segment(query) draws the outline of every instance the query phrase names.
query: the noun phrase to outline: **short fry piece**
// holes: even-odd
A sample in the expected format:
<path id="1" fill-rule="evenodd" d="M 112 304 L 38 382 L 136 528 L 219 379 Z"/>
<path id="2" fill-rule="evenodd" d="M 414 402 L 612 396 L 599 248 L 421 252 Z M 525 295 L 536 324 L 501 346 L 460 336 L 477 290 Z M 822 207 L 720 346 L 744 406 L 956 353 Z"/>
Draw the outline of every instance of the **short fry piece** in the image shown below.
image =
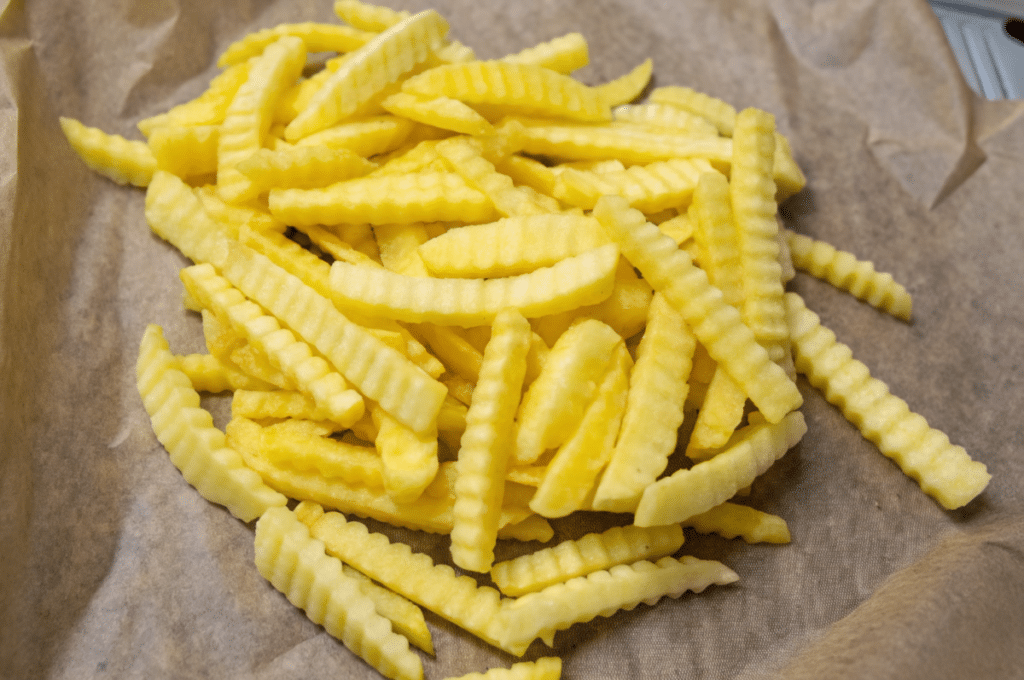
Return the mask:
<path id="1" fill-rule="evenodd" d="M 563 541 L 557 545 L 507 561 L 495 564 L 491 570 L 492 579 L 504 595 L 518 597 L 592 572 L 611 568 L 615 565 L 660 558 L 676 552 L 685 543 L 682 529 L 678 524 L 647 528 L 631 526 L 615 527 L 599 534 L 591 533 L 577 540 Z"/>
<path id="2" fill-rule="evenodd" d="M 149 184 L 157 167 L 157 161 L 147 144 L 141 141 L 131 141 L 119 135 L 105 133 L 97 128 L 86 126 L 76 119 L 61 116 L 60 123 L 65 135 L 72 147 L 89 168 L 122 185 L 129 184 L 144 187 Z"/>
<path id="3" fill-rule="evenodd" d="M 228 46 L 217 62 L 222 68 L 242 63 L 263 53 L 267 47 L 286 35 L 301 39 L 307 52 L 350 52 L 361 47 L 374 37 L 373 33 L 342 25 L 310 22 L 283 24 L 249 34 Z"/>
<path id="4" fill-rule="evenodd" d="M 553 39 L 502 58 L 501 61 L 520 63 L 533 64 L 564 74 L 568 74 L 587 65 L 589 61 L 589 51 L 587 42 L 582 34 L 573 32 Z"/>
<path id="5" fill-rule="evenodd" d="M 925 418 L 911 411 L 905 401 L 892 395 L 883 382 L 871 376 L 867 366 L 853 358 L 850 348 L 837 341 L 833 333 L 820 324 L 820 318 L 807 308 L 795 293 L 786 293 L 786 301 L 796 354 L 797 368 L 870 441 L 920 485 L 923 491 L 937 500 L 944 508 L 952 510 L 964 506 L 981 493 L 991 478 L 985 465 L 970 458 L 963 447 L 951 444 L 947 435 L 929 426 Z"/>
<path id="6" fill-rule="evenodd" d="M 599 94 L 609 106 L 614 107 L 631 102 L 639 97 L 649 83 L 653 72 L 653 61 L 648 58 L 626 74 L 616 79 L 595 88 Z"/>
<path id="7" fill-rule="evenodd" d="M 779 424 L 763 423 L 748 426 L 737 432 L 731 445 L 725 450 L 709 460 L 681 470 L 659 480 L 645 489 L 635 514 L 634 523 L 639 526 L 654 526 L 683 521 L 719 505 L 750 484 L 801 439 L 806 430 L 806 425 L 802 414 L 798 410 L 787 414 Z"/>
<path id="8" fill-rule="evenodd" d="M 725 502 L 705 512 L 689 518 L 682 523 L 682 527 L 690 527 L 702 534 L 717 534 L 728 539 L 740 537 L 748 543 L 764 542 L 782 544 L 790 542 L 791 538 L 788 527 L 784 519 L 778 516 L 763 512 L 750 507 L 729 502 Z"/>
<path id="9" fill-rule="evenodd" d="M 497 667 L 482 673 L 475 672 L 446 680 L 558 680 L 561 676 L 561 659 L 557 657 L 543 657 L 535 661 L 521 662 L 514 664 L 508 669 Z"/>
<path id="10" fill-rule="evenodd" d="M 310 536 L 309 530 L 288 508 L 277 508 L 265 513 L 256 526 L 255 545 L 256 562 L 259 572 L 266 578 L 296 606 L 304 610 L 311 620 L 324 626 L 329 633 L 385 676 L 398 680 L 421 680 L 423 676 L 421 660 L 409 648 L 407 639 L 393 632 L 390 622 L 376 612 L 373 602 L 362 593 L 358 583 L 343 574 L 341 561 L 327 555 L 322 542 Z"/>
<path id="11" fill-rule="evenodd" d="M 399 422 L 380 407 L 371 407 L 371 415 L 378 432 L 375 443 L 383 468 L 384 486 L 390 496 L 398 503 L 408 503 L 416 500 L 433 480 L 438 471 L 437 428 L 434 424 L 420 432 L 416 432 Z"/>
<path id="12" fill-rule="evenodd" d="M 225 506 L 232 514 L 246 522 L 258 517 L 271 507 L 284 506 L 288 499 L 264 484 L 257 474 L 247 467 L 237 452 L 226 445 L 225 435 L 213 425 L 212 416 L 200 407 L 200 397 L 192 387 L 187 376 L 179 370 L 159 326 L 149 325 L 143 335 L 136 368 L 137 386 L 157 438 L 167 450 L 172 462 L 181 472 L 186 481 L 208 500 Z"/>

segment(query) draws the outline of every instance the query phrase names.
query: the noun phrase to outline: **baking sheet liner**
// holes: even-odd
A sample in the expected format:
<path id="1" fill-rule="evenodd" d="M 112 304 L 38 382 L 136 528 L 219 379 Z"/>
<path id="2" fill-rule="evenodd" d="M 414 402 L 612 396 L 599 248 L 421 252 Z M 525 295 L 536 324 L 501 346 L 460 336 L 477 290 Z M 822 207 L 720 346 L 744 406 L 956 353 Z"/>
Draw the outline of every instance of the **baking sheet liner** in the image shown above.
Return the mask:
<path id="1" fill-rule="evenodd" d="M 922 0 L 832 2 L 616 0 L 508 3 L 412 0 L 396 8 L 441 10 L 456 37 L 488 59 L 576 30 L 589 40 L 592 63 L 578 73 L 588 84 L 606 82 L 652 56 L 656 85 L 688 85 L 742 106 L 772 111 L 808 178 L 808 187 L 780 209 L 788 226 L 860 255 L 905 284 L 914 296 L 914 321 L 903 324 L 802 273 L 790 284 L 891 390 L 988 466 L 994 477 L 986 492 L 964 510 L 945 512 L 866 441 L 802 379 L 808 435 L 758 482 L 746 503 L 786 517 L 794 539 L 788 546 L 749 545 L 688 533 L 684 553 L 722 560 L 740 574 L 740 582 L 574 626 L 554 639 L 567 678 L 1024 678 L 1024 501 L 1021 447 L 1024 229 L 1021 218 L 1024 134 L 1021 102 L 984 102 L 967 87 L 931 8 Z M 200 321 L 182 308 L 177 271 L 187 260 L 147 230 L 141 190 L 117 186 L 89 172 L 68 147 L 56 120 L 62 114 L 137 140 L 136 121 L 199 94 L 216 71 L 215 58 L 234 38 L 278 23 L 334 19 L 329 0 L 184 2 L 6 0 L 0 14 L 0 346 L 0 678 L 223 678 L 375 677 L 375 672 L 307 619 L 259 576 L 253 563 L 252 530 L 189 488 L 156 441 L 134 386 L 134 361 L 144 326 L 159 323 L 177 354 L 202 349 Z M 443 678 L 516 661 L 428 613 L 438 654 L 423 659 L 427 678 Z M 558 540 L 608 525 L 614 515 L 555 522 Z M 448 539 L 391 531 L 443 562 Z M 225 399 L 205 400 L 223 423 Z M 553 653 L 538 641 L 524 658 Z"/>

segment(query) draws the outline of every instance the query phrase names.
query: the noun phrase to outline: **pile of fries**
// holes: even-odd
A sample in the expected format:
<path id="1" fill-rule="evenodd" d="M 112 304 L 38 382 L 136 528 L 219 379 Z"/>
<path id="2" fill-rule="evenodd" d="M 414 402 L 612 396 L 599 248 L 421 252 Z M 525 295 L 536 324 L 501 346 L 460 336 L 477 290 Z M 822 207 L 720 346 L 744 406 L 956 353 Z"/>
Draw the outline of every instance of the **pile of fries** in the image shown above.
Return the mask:
<path id="1" fill-rule="evenodd" d="M 911 300 L 903 287 L 853 256 L 779 227 L 777 203 L 802 189 L 805 179 L 769 112 L 742 110 L 685 87 L 658 87 L 637 104 L 653 73 L 649 59 L 615 81 L 589 87 L 571 74 L 589 62 L 586 39 L 574 33 L 489 62 L 448 36 L 448 23 L 435 11 L 411 13 L 341 0 L 334 7 L 342 23 L 286 23 L 232 43 L 220 59 L 221 72 L 200 97 L 138 124 L 147 141 L 130 141 L 64 117 L 66 137 L 89 166 L 117 182 L 146 187 L 146 218 L 152 230 L 196 263 L 180 271 L 187 307 L 201 316 L 208 354 L 174 355 L 156 324 L 146 328 L 138 355 L 138 388 L 157 437 L 189 484 L 254 528 L 258 571 L 316 622 L 388 678 L 422 679 L 421 651 L 435 653 L 421 606 L 514 656 L 579 622 L 739 579 L 727 565 L 678 554 L 685 528 L 753 541 L 789 542 L 786 520 L 733 501 L 806 433 L 796 375 L 800 372 L 944 508 L 959 508 L 983 491 L 988 471 L 889 392 L 785 285 L 797 268 L 828 280 L 884 311 L 909 320 Z M 496 563 L 497 541 L 551 541 L 551 519 L 593 511 L 622 513 L 622 526 Z M 452 565 L 491 578 L 493 588 L 367 528 L 353 516 L 449 537 Z M 562 670 L 557 657 L 467 677 L 557 678 Z M 200 393 L 233 392 L 231 421 L 222 432 L 200 404 Z M 338 54 L 311 68 L 309 53 Z"/>

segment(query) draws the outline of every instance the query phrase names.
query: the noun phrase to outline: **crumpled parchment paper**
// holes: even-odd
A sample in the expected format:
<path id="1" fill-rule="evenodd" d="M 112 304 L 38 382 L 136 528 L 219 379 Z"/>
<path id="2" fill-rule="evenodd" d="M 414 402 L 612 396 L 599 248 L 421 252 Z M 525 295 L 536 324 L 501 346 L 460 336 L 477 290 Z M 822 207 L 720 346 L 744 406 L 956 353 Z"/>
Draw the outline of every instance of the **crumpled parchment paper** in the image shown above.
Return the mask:
<path id="1" fill-rule="evenodd" d="M 592 63 L 578 74 L 589 84 L 605 82 L 652 56 L 656 85 L 689 85 L 731 102 L 770 110 L 808 177 L 808 187 L 781 207 L 786 225 L 857 254 L 906 285 L 914 297 L 914 321 L 900 322 L 802 273 L 790 284 L 892 391 L 989 467 L 994 479 L 982 496 L 961 511 L 944 512 L 802 380 L 807 437 L 756 483 L 747 503 L 787 518 L 794 540 L 787 546 L 754 545 L 688 533 L 683 552 L 724 561 L 741 575 L 738 583 L 577 625 L 554 639 L 567 678 L 1024 678 L 1024 432 L 1022 428 L 1024 307 L 1024 104 L 982 101 L 966 86 L 935 17 L 924 1 L 525 0 L 514 3 L 409 0 L 391 6 L 417 11 L 434 6 L 451 22 L 452 35 L 490 59 L 575 30 L 589 39 Z M 0 4 L 0 501 L 0 678 L 371 678 L 376 673 L 276 593 L 253 566 L 252 530 L 189 488 L 156 441 L 134 386 L 134 362 L 143 327 L 158 322 L 178 354 L 202 349 L 200 321 L 181 306 L 177 271 L 187 261 L 145 226 L 142 190 L 120 187 L 89 172 L 68 147 L 56 120 L 60 114 L 139 140 L 134 123 L 202 92 L 222 50 L 247 32 L 285 22 L 334 20 L 330 0 L 126 1 L 3 0 Z M 517 661 L 428 613 L 437 653 L 423 662 L 432 680 Z M 555 523 L 558 541 L 607 524 L 606 516 Z M 439 560 L 446 560 L 447 539 L 393 532 Z M 553 653 L 538 641 L 525 658 Z M 222 417 L 225 401 L 212 397 L 209 406 Z"/>

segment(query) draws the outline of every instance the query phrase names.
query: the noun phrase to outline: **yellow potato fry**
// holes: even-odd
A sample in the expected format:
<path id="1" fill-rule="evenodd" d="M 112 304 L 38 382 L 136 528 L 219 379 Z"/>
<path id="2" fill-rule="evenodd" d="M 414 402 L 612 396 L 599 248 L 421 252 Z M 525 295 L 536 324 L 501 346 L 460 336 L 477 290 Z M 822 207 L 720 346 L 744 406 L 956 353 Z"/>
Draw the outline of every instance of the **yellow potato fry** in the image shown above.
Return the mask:
<path id="1" fill-rule="evenodd" d="M 86 126 L 76 119 L 61 116 L 60 123 L 63 131 L 69 143 L 90 169 L 122 185 L 131 184 L 142 187 L 148 186 L 157 168 L 157 162 L 146 142 L 129 140 L 119 135 L 106 133 L 96 128 Z"/>
<path id="2" fill-rule="evenodd" d="M 692 528 L 702 534 L 716 534 L 728 539 L 739 537 L 750 544 L 764 542 L 781 544 L 790 543 L 791 537 L 786 521 L 778 516 L 763 512 L 747 506 L 726 502 L 705 512 L 689 518 L 683 522 L 682 526 Z"/>
<path id="3" fill-rule="evenodd" d="M 774 116 L 749 107 L 737 115 L 734 131 L 734 155 L 731 172 L 730 187 L 734 220 L 736 225 L 743 278 L 744 297 L 741 312 L 745 323 L 749 326 L 758 342 L 767 349 L 772 360 L 792 372 L 788 328 L 782 296 L 784 292 L 779 261 L 778 228 L 772 167 L 774 155 Z"/>
<path id="4" fill-rule="evenodd" d="M 678 312 L 660 294 L 656 294 L 651 304 L 647 327 L 637 349 L 637 359 L 631 375 L 626 409 L 618 439 L 610 461 L 599 484 L 592 504 L 594 509 L 617 512 L 630 512 L 634 510 L 644 489 L 664 471 L 669 457 L 676 447 L 678 430 L 684 419 L 683 407 L 688 391 L 687 379 L 690 373 L 696 340 Z"/>
<path id="5" fill-rule="evenodd" d="M 158 170 L 147 188 L 145 204 L 145 216 L 152 230 L 159 236 L 173 245 L 195 263 L 211 262 L 216 266 L 226 258 L 229 236 L 222 224 L 212 219 L 190 187 L 173 174 Z"/>
<path id="6" fill-rule="evenodd" d="M 200 125 L 188 126 L 166 125 L 154 128 L 148 138 L 148 146 L 156 162 L 156 167 L 186 179 L 215 174 L 217 170 L 217 152 L 219 140 L 219 125 Z"/>
<path id="7" fill-rule="evenodd" d="M 237 169 L 249 178 L 257 193 L 263 193 L 274 187 L 285 188 L 317 188 L 364 175 L 374 169 L 375 165 L 348 149 L 334 149 L 323 146 L 297 146 L 281 151 L 259 150 L 237 165 Z"/>
<path id="8" fill-rule="evenodd" d="M 258 350 L 300 391 L 312 398 L 319 409 L 330 419 L 345 427 L 349 426 L 361 417 L 366 409 L 361 396 L 351 389 L 343 377 L 305 342 L 297 338 L 289 329 L 283 328 L 273 316 L 268 315 L 256 304 L 250 301 L 222 277 L 218 276 L 210 264 L 183 269 L 180 275 L 190 292 L 205 306 L 224 318 Z"/>
<path id="9" fill-rule="evenodd" d="M 604 300 L 612 291 L 618 252 L 614 245 L 607 245 L 520 276 L 485 280 L 473 279 L 422 279 L 335 262 L 331 267 L 330 282 L 335 302 L 344 309 L 367 315 L 377 315 L 402 321 L 471 327 L 490 323 L 500 310 L 513 307 L 528 318 L 559 312 Z"/>
<path id="10" fill-rule="evenodd" d="M 393 114 L 424 124 L 469 135 L 483 135 L 494 131 L 489 121 L 470 107 L 459 100 L 446 97 L 423 98 L 406 92 L 397 92 L 384 99 L 381 104 L 383 108 Z"/>
<path id="11" fill-rule="evenodd" d="M 559 447 L 547 467 L 547 471 L 530 504 L 532 510 L 543 517 L 562 517 L 588 506 L 587 499 L 593 496 L 594 487 L 599 475 L 612 455 L 626 405 L 630 372 L 633 362 L 623 342 L 615 346 L 610 366 L 599 384 L 595 396 L 585 411 L 576 432 Z"/>
<path id="12" fill-rule="evenodd" d="M 572 32 L 502 58 L 501 61 L 537 65 L 564 74 L 568 74 L 589 64 L 589 49 L 585 38 L 579 33 Z"/>
<path id="13" fill-rule="evenodd" d="M 518 155 L 511 155 L 496 163 L 496 169 L 512 178 L 515 184 L 527 186 L 544 195 L 553 198 L 554 187 L 557 181 L 557 175 L 548 167 L 535 159 Z"/>
<path id="14" fill-rule="evenodd" d="M 288 224 L 306 225 L 364 222 L 380 224 L 461 220 L 468 222 L 486 222 L 494 217 L 494 209 L 489 199 L 481 192 L 468 186 L 458 174 L 447 172 L 428 172 L 409 175 L 377 175 L 345 181 L 323 189 L 304 190 L 296 189 L 273 189 L 269 195 L 271 213 Z"/>
<path id="15" fill-rule="evenodd" d="M 611 107 L 616 107 L 633 101 L 639 97 L 650 82 L 653 71 L 653 62 L 649 57 L 628 73 L 616 79 L 595 88 L 604 101 Z"/>
<path id="16" fill-rule="evenodd" d="M 724 585 L 738 581 L 738 576 L 722 563 L 685 556 L 679 559 L 665 557 L 655 563 L 639 561 L 629 565 L 619 565 L 524 595 L 510 602 L 505 609 L 509 620 L 502 639 L 502 647 L 517 655 L 522 655 L 533 640 L 539 637 L 551 646 L 555 631 L 567 629 L 576 623 L 587 622 L 598 616 L 609 616 L 621 609 L 633 609 L 642 602 L 652 604 L 663 597 L 679 598 L 686 591 L 701 592 L 711 585 Z"/>
<path id="17" fill-rule="evenodd" d="M 223 276 L 251 299 L 272 313 L 300 337 L 314 347 L 366 397 L 375 401 L 398 421 L 419 432 L 432 427 L 446 391 L 443 385 L 431 378 L 402 355 L 338 312 L 331 302 L 263 256 L 241 245 L 234 245 L 223 267 Z"/>
<path id="18" fill-rule="evenodd" d="M 433 480 L 438 471 L 437 430 L 435 423 L 420 432 L 415 432 L 392 417 L 382 408 L 376 406 L 370 408 L 373 421 L 378 430 L 375 445 L 383 465 L 384 485 L 389 495 L 398 503 L 408 503 L 416 500 Z"/>
<path id="19" fill-rule="evenodd" d="M 548 213 L 504 218 L 495 222 L 452 229 L 420 245 L 418 251 L 430 273 L 434 276 L 488 278 L 519 275 L 544 267 L 551 266 L 566 258 L 576 256 L 610 242 L 595 219 L 581 215 L 568 213 Z"/>
<path id="20" fill-rule="evenodd" d="M 632 526 L 614 527 L 602 533 L 590 533 L 577 540 L 566 540 L 552 547 L 495 564 L 490 573 L 494 582 L 505 596 L 517 597 L 597 571 L 609 569 L 614 566 L 644 560 L 658 559 L 675 553 L 684 543 L 683 531 L 679 524 L 645 528 Z"/>
<path id="21" fill-rule="evenodd" d="M 795 384 L 780 367 L 771 361 L 766 350 L 757 343 L 751 331 L 743 324 L 738 311 L 724 302 L 721 292 L 709 283 L 706 273 L 694 266 L 688 254 L 678 248 L 674 241 L 645 220 L 642 213 L 628 208 L 624 198 L 604 196 L 595 208 L 594 214 L 612 239 L 619 243 L 623 253 L 642 273 L 655 290 L 663 292 L 670 303 L 679 310 L 711 357 L 723 366 L 771 422 L 778 422 L 787 413 L 800 406 L 802 398 Z"/>
<path id="22" fill-rule="evenodd" d="M 613 109 L 613 120 L 633 123 L 705 137 L 716 137 L 719 133 L 717 128 L 705 118 L 668 104 L 645 103 L 643 104 L 624 104 Z"/>
<path id="23" fill-rule="evenodd" d="M 324 542 L 328 551 L 376 581 L 493 645 L 497 645 L 504 621 L 501 613 L 500 594 L 493 588 L 479 586 L 473 578 L 468 576 L 457 576 L 452 568 L 446 565 L 435 565 L 428 555 L 413 552 L 408 545 L 390 542 L 384 534 L 370 533 L 362 523 L 347 521 L 340 513 L 330 512 L 314 522 L 310 529 L 311 534 Z"/>
<path id="24" fill-rule="evenodd" d="M 379 260 L 368 255 L 340 237 L 335 233 L 317 225 L 306 225 L 298 229 L 309 238 L 311 243 L 333 259 L 342 261 L 361 266 L 380 266 Z"/>
<path id="25" fill-rule="evenodd" d="M 717 368 L 700 405 L 700 410 L 687 446 L 686 455 L 694 461 L 706 460 L 714 452 L 724 446 L 742 421 L 746 399 L 745 394 L 726 371 Z"/>
<path id="26" fill-rule="evenodd" d="M 402 86 L 403 91 L 425 97 L 445 96 L 460 100 L 468 104 L 498 106 L 505 114 L 539 115 L 583 121 L 605 121 L 610 119 L 610 109 L 596 90 L 569 77 L 538 65 L 499 61 L 474 61 L 436 67 L 408 79 Z"/>
<path id="27" fill-rule="evenodd" d="M 342 122 L 312 134 L 297 141 L 295 146 L 324 146 L 334 149 L 346 149 L 360 156 L 367 157 L 393 152 L 409 139 L 417 126 L 412 121 L 389 114 L 381 114 Z"/>
<path id="28" fill-rule="evenodd" d="M 410 13 L 406 11 L 396 11 L 387 7 L 361 2 L 357 0 L 336 0 L 334 4 L 334 12 L 342 20 L 356 28 L 364 31 L 377 32 L 383 31 L 409 17 Z"/>
<path id="29" fill-rule="evenodd" d="M 226 203 L 218 195 L 214 184 L 195 188 L 194 192 L 211 218 L 220 224 L 222 229 L 233 238 L 240 238 L 243 232 L 249 230 L 264 234 L 273 232 L 282 233 L 287 229 L 286 225 L 273 217 L 264 205 L 254 201 L 237 204 Z"/>
<path id="30" fill-rule="evenodd" d="M 531 334 L 529 323 L 514 310 L 505 310 L 498 314 L 494 322 L 491 339 L 485 350 L 478 380 L 466 418 L 466 428 L 461 440 L 458 456 L 451 552 L 456 566 L 472 571 L 487 572 L 494 560 L 494 547 L 497 537 L 499 516 L 505 487 L 505 473 L 511 453 L 511 439 L 514 417 L 519 404 Z"/>
<path id="31" fill-rule="evenodd" d="M 658 224 L 658 229 L 671 238 L 681 247 L 686 242 L 694 237 L 694 222 L 689 215 L 689 210 L 688 212 L 679 214 Z"/>
<path id="32" fill-rule="evenodd" d="M 684 208 L 689 204 L 703 166 L 710 170 L 705 162 L 686 159 L 674 159 L 641 165 L 635 165 L 622 171 L 595 173 L 568 168 L 560 174 L 555 186 L 555 197 L 568 204 L 591 210 L 602 194 L 614 194 L 627 198 L 631 206 L 643 212 L 651 213 L 670 208 Z"/>
<path id="33" fill-rule="evenodd" d="M 387 677 L 399 680 L 423 680 L 422 664 L 418 656 L 410 650 L 408 640 L 393 631 L 389 620 L 377 613 L 373 601 L 363 594 L 358 583 L 343 573 L 341 561 L 326 554 L 324 544 L 310 535 L 309 529 L 288 508 L 277 508 L 264 514 L 256 524 L 255 541 L 256 564 L 259 572 L 315 623 L 322 625 L 330 634 L 343 642 L 350 650 Z"/>
<path id="34" fill-rule="evenodd" d="M 328 78 L 309 103 L 285 128 L 285 140 L 295 141 L 334 124 L 355 112 L 364 104 L 424 60 L 441 46 L 448 29 L 448 23 L 435 11 L 427 10 L 401 20 L 376 36 L 357 50 Z"/>
<path id="35" fill-rule="evenodd" d="M 381 257 L 381 261 L 388 270 L 410 276 L 427 277 L 429 273 L 418 253 L 418 247 L 430 238 L 425 224 L 420 223 L 402 223 L 398 224 L 375 225 L 371 228 L 376 238 Z"/>
<path id="36" fill-rule="evenodd" d="M 614 158 L 628 164 L 642 164 L 679 158 L 703 158 L 717 165 L 729 166 L 732 155 L 732 140 L 724 138 L 696 137 L 686 134 L 658 131 L 652 132 L 644 127 L 626 128 L 624 124 L 608 125 L 569 125 L 538 121 L 528 121 L 518 118 L 518 122 L 524 122 L 523 145 L 522 151 L 529 154 L 548 156 L 564 160 L 600 160 Z"/>
<path id="37" fill-rule="evenodd" d="M 512 179 L 505 175 L 496 171 L 493 163 L 486 159 L 479 145 L 472 139 L 465 137 L 454 137 L 442 141 L 436 146 L 436 150 L 469 185 L 485 194 L 499 213 L 505 216 L 542 214 L 549 211 L 534 200 L 532 194 L 525 192 L 514 186 Z"/>
<path id="38" fill-rule="evenodd" d="M 520 662 L 512 665 L 509 669 L 497 667 L 482 673 L 475 672 L 446 680 L 558 680 L 561 676 L 561 659 L 557 657 L 543 657 L 535 661 Z"/>
<path id="39" fill-rule="evenodd" d="M 215 393 L 239 390 L 265 390 L 272 389 L 272 385 L 247 375 L 231 364 L 220 359 L 210 354 L 191 354 L 177 357 L 178 367 L 189 379 L 194 389 L 199 392 Z"/>
<path id="40" fill-rule="evenodd" d="M 778 424 L 764 423 L 748 426 L 737 432 L 727 449 L 705 461 L 661 479 L 646 488 L 637 507 L 633 522 L 638 526 L 655 526 L 683 521 L 695 515 L 705 512 L 727 500 L 751 483 L 798 442 L 806 431 L 806 425 L 802 414 L 798 411 L 787 414 Z"/>
<path id="41" fill-rule="evenodd" d="M 227 68 L 213 79 L 206 90 L 197 98 L 172 108 L 166 112 L 140 121 L 136 127 L 148 138 L 156 128 L 166 126 L 220 125 L 223 121 L 228 108 L 238 90 L 249 77 L 250 62 L 243 62 Z"/>
<path id="42" fill-rule="evenodd" d="M 524 394 L 517 416 L 513 465 L 522 465 L 535 462 L 545 450 L 559 446 L 576 431 L 606 372 L 616 347 L 623 344 L 622 338 L 611 328 L 597 320 L 585 320 L 566 331 L 553 346 L 543 369 Z"/>
<path id="43" fill-rule="evenodd" d="M 232 395 L 231 412 L 233 417 L 255 420 L 296 418 L 313 421 L 321 421 L 326 419 L 326 414 L 317 409 L 315 402 L 308 396 L 298 391 L 278 390 L 236 389 Z"/>
<path id="44" fill-rule="evenodd" d="M 854 424 L 865 438 L 874 443 L 885 456 L 891 459 L 909 476 L 918 482 L 924 492 L 938 501 L 945 509 L 955 509 L 965 505 L 982 492 L 991 478 L 984 464 L 972 460 L 963 447 L 951 444 L 947 435 L 929 426 L 925 418 L 911 411 L 905 401 L 891 394 L 883 382 L 871 376 L 867 367 L 852 357 L 850 348 L 837 341 L 833 333 L 820 324 L 819 316 L 807 309 L 797 294 L 786 293 L 786 302 L 795 350 L 798 371 L 806 376 L 811 383 Z"/>
<path id="45" fill-rule="evenodd" d="M 256 197 L 257 192 L 248 178 L 237 169 L 237 164 L 262 147 L 272 122 L 274 109 L 283 92 L 300 75 L 306 59 L 305 45 L 298 37 L 285 36 L 268 46 L 250 68 L 249 77 L 236 93 L 225 115 L 218 140 L 217 192 L 226 202 L 242 202 Z"/>
<path id="46" fill-rule="evenodd" d="M 412 328 L 414 333 L 418 336 L 445 365 L 446 369 L 473 383 L 477 382 L 484 355 L 463 338 L 453 328 L 428 324 L 420 324 Z"/>
<path id="47" fill-rule="evenodd" d="M 787 230 L 783 232 L 789 247 L 795 267 L 824 280 L 881 310 L 906 321 L 910 320 L 912 309 L 912 298 L 905 288 L 894 280 L 890 274 L 877 272 L 871 262 L 858 260 L 853 254 L 839 250 L 827 243 Z"/>
<path id="48" fill-rule="evenodd" d="M 499 529 L 498 538 L 525 542 L 530 541 L 537 541 L 543 543 L 550 541 L 554 535 L 554 529 L 546 519 L 538 515 L 531 515 L 525 519 L 514 524 L 507 525 Z"/>
<path id="49" fill-rule="evenodd" d="M 382 461 L 373 448 L 353 445 L 312 432 L 306 431 L 294 424 L 302 421 L 288 420 L 263 428 L 261 435 L 261 452 L 269 462 L 275 465 L 318 474 L 329 480 L 340 480 L 353 485 L 363 485 L 378 489 L 384 486 Z"/>
<path id="50" fill-rule="evenodd" d="M 233 515 L 247 522 L 258 517 L 271 507 L 285 505 L 287 499 L 263 483 L 257 474 L 247 467 L 237 452 L 226 445 L 225 435 L 213 425 L 212 415 L 200 407 L 200 399 L 186 375 L 180 371 L 159 326 L 149 325 L 143 335 L 136 367 L 137 387 L 157 438 L 167 450 L 172 463 L 180 470 L 185 480 L 209 501 L 225 506 Z"/>
<path id="51" fill-rule="evenodd" d="M 283 24 L 249 34 L 229 46 L 218 60 L 218 66 L 223 68 L 249 60 L 264 53 L 268 47 L 284 37 L 294 37 L 302 41 L 305 51 L 310 53 L 323 52 L 351 52 L 358 49 L 375 37 L 372 33 L 341 25 L 310 22 Z"/>

